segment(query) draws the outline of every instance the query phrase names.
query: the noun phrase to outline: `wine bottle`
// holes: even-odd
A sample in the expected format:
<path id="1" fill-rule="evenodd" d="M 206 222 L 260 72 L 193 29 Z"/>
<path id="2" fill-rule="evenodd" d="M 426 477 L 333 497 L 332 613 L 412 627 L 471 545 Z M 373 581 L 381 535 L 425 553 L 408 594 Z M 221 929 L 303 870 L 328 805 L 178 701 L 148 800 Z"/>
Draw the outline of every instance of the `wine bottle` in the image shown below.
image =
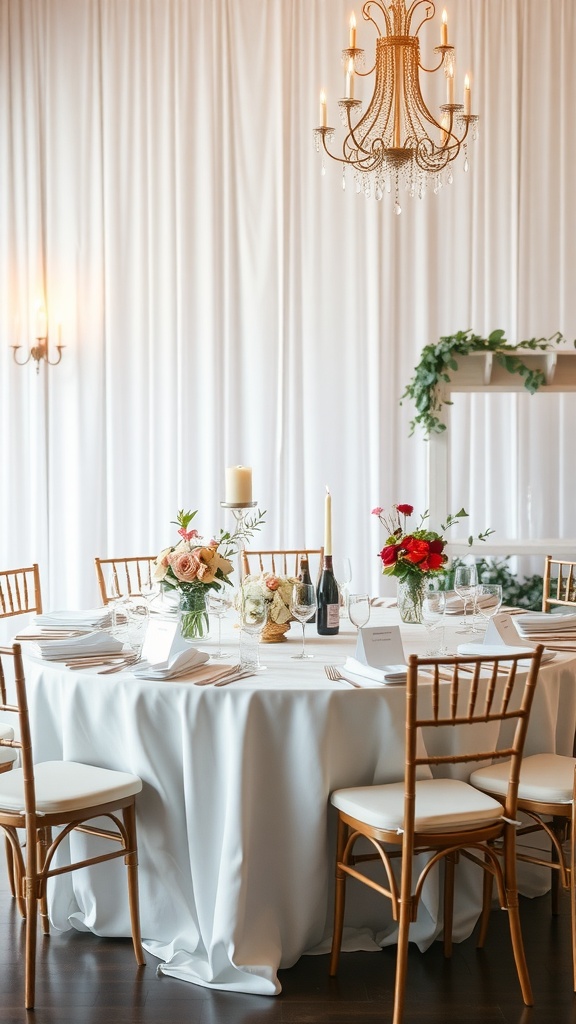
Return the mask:
<path id="1" fill-rule="evenodd" d="M 317 590 L 317 631 L 319 635 L 338 635 L 340 622 L 339 609 L 339 589 L 333 571 L 333 560 L 331 555 L 325 555 L 322 572 Z"/>
<path id="2" fill-rule="evenodd" d="M 308 558 L 305 556 L 300 556 L 300 565 L 298 577 L 299 582 L 312 586 L 312 582 L 310 574 Z M 313 623 L 316 621 L 316 611 L 305 621 Z"/>

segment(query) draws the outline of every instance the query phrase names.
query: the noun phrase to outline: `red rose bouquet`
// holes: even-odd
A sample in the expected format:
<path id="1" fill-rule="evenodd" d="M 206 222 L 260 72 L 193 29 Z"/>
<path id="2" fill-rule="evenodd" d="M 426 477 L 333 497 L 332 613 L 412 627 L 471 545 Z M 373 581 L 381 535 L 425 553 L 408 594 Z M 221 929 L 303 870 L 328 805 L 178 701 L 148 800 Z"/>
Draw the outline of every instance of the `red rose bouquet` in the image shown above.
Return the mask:
<path id="1" fill-rule="evenodd" d="M 442 573 L 449 557 L 443 552 L 447 542 L 440 533 L 425 528 L 425 524 L 429 517 L 428 509 L 422 514 L 416 529 L 410 531 L 407 526 L 407 519 L 413 515 L 414 507 L 408 504 L 397 504 L 388 511 L 378 506 L 372 510 L 372 514 L 377 516 L 386 530 L 387 536 L 386 542 L 379 554 L 383 565 L 383 574 L 397 577 L 401 584 L 405 585 L 410 601 L 414 606 L 411 621 L 421 621 L 422 586 L 426 579 Z M 441 524 L 442 535 L 460 520 L 469 516 L 463 507 L 456 515 L 448 515 L 445 523 Z M 475 539 L 483 541 L 494 531 L 487 530 Z M 470 536 L 468 542 L 470 546 L 475 538 Z"/>

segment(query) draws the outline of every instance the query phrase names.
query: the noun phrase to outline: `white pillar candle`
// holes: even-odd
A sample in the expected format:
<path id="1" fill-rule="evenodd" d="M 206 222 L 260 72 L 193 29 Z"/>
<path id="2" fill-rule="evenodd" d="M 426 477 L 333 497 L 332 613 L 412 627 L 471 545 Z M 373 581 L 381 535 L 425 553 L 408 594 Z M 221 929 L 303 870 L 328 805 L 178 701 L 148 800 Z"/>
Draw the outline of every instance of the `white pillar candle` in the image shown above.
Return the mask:
<path id="1" fill-rule="evenodd" d="M 327 104 L 326 95 L 324 89 L 320 93 L 320 126 L 324 128 L 327 127 Z"/>
<path id="2" fill-rule="evenodd" d="M 356 20 L 354 11 L 351 15 L 349 23 L 349 49 L 356 49 Z"/>
<path id="3" fill-rule="evenodd" d="M 234 504 L 246 507 L 252 503 L 252 468 L 239 465 L 240 466 L 228 467 L 225 471 L 225 500 L 226 504 Z"/>
<path id="4" fill-rule="evenodd" d="M 332 556 L 332 501 L 330 492 L 327 485 L 326 487 L 325 510 L 325 524 L 324 547 L 324 554 Z"/>

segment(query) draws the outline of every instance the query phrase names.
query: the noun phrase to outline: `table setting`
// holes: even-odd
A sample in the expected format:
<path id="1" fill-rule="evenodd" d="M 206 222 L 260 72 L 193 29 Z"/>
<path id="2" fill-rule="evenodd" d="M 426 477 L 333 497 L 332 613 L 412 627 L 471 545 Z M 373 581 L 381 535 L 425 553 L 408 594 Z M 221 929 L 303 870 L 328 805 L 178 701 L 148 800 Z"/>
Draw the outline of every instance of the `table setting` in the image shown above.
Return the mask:
<path id="1" fill-rule="evenodd" d="M 406 664 L 409 655 L 459 651 L 463 638 L 458 629 L 465 616 L 447 613 L 447 595 L 422 585 L 419 621 L 407 621 L 392 599 L 361 595 L 350 618 L 336 614 L 337 634 L 320 636 L 312 619 L 315 595 L 302 590 L 300 579 L 263 574 L 232 591 L 234 606 L 199 612 L 202 635 L 189 636 L 183 607 L 174 615 L 149 615 L 142 650 L 128 654 L 126 640 L 103 630 L 122 650 L 99 655 L 119 662 L 97 667 L 83 646 L 94 642 L 94 611 L 79 622 L 77 613 L 30 625 L 26 672 L 37 759 L 67 758 L 133 772 L 144 781 L 137 805 L 143 946 L 158 960 L 158 973 L 217 989 L 273 995 L 280 991 L 277 970 L 292 965 L 302 954 L 327 951 L 332 925 L 332 852 L 336 837 L 328 799 L 334 788 L 393 781 L 401 777 L 404 760 Z M 560 631 L 570 645 L 574 624 L 527 621 L 500 608 L 501 595 L 491 593 L 476 612 L 467 616 L 468 638 L 479 653 L 531 647 L 542 630 L 553 643 L 541 670 L 525 751 L 571 753 L 576 719 L 576 653 L 553 648 Z M 97 874 L 87 870 L 59 880 L 51 895 L 50 918 L 55 929 L 88 928 L 105 935 L 129 935 L 121 871 L 102 888 Z M 192 531 L 190 513 L 178 513 L 179 543 L 158 555 L 159 583 L 171 572 L 173 594 L 202 575 L 217 598 L 231 572 Z M 377 948 L 396 941 L 396 924 L 361 891 L 348 900 L 344 949 Z M 442 926 L 441 890 L 432 874 L 412 937 L 423 951 L 438 937 Z M 459 873 L 455 941 L 467 937 L 476 922 L 481 900 L 464 867 Z M 412 567 L 429 585 L 445 560 L 441 542 L 425 539 L 425 545 L 412 547 Z M 533 895 L 544 891 L 548 882 L 533 868 L 523 879 L 523 891 Z M 283 618 L 281 640 L 266 641 L 265 625 Z M 384 569 L 399 565 L 399 547 L 392 561 Z M 471 632 L 474 618 L 484 637 Z"/>

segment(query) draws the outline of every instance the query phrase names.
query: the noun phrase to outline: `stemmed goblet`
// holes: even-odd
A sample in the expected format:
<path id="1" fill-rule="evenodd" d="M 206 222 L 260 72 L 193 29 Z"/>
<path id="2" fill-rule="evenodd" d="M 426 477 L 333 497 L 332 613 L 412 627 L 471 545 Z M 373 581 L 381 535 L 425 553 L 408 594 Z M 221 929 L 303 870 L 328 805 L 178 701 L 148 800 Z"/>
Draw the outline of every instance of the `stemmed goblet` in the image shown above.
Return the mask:
<path id="1" fill-rule="evenodd" d="M 291 614 L 302 624 L 302 647 L 300 653 L 292 656 L 295 659 L 309 659 L 315 656 L 306 652 L 305 647 L 305 624 L 312 616 L 317 606 L 316 590 L 314 586 L 306 583 L 296 582 L 292 589 L 290 604 L 290 608 Z"/>
<path id="2" fill-rule="evenodd" d="M 474 602 L 477 584 L 477 573 L 475 565 L 458 565 L 455 571 L 454 584 L 454 589 L 463 602 L 463 619 L 461 625 L 457 628 L 455 632 L 460 633 L 467 633 L 471 631 L 467 621 L 467 608 L 470 601 Z"/>
<path id="3" fill-rule="evenodd" d="M 348 598 L 348 613 L 350 620 L 356 627 L 357 631 L 369 621 L 370 615 L 370 599 L 368 594 L 350 594 Z"/>
<path id="4" fill-rule="evenodd" d="M 502 603 L 502 586 L 498 584 L 481 584 L 477 586 L 476 599 L 476 606 L 481 617 L 485 619 L 487 625 L 491 618 L 496 615 L 500 608 Z"/>
<path id="5" fill-rule="evenodd" d="M 218 590 L 210 590 L 207 601 L 208 609 L 209 613 L 217 618 L 218 623 L 217 648 L 213 655 L 214 657 L 222 659 L 230 657 L 230 654 L 222 651 L 221 642 L 221 634 L 222 620 L 226 613 L 232 606 L 232 597 L 222 589 Z"/>

